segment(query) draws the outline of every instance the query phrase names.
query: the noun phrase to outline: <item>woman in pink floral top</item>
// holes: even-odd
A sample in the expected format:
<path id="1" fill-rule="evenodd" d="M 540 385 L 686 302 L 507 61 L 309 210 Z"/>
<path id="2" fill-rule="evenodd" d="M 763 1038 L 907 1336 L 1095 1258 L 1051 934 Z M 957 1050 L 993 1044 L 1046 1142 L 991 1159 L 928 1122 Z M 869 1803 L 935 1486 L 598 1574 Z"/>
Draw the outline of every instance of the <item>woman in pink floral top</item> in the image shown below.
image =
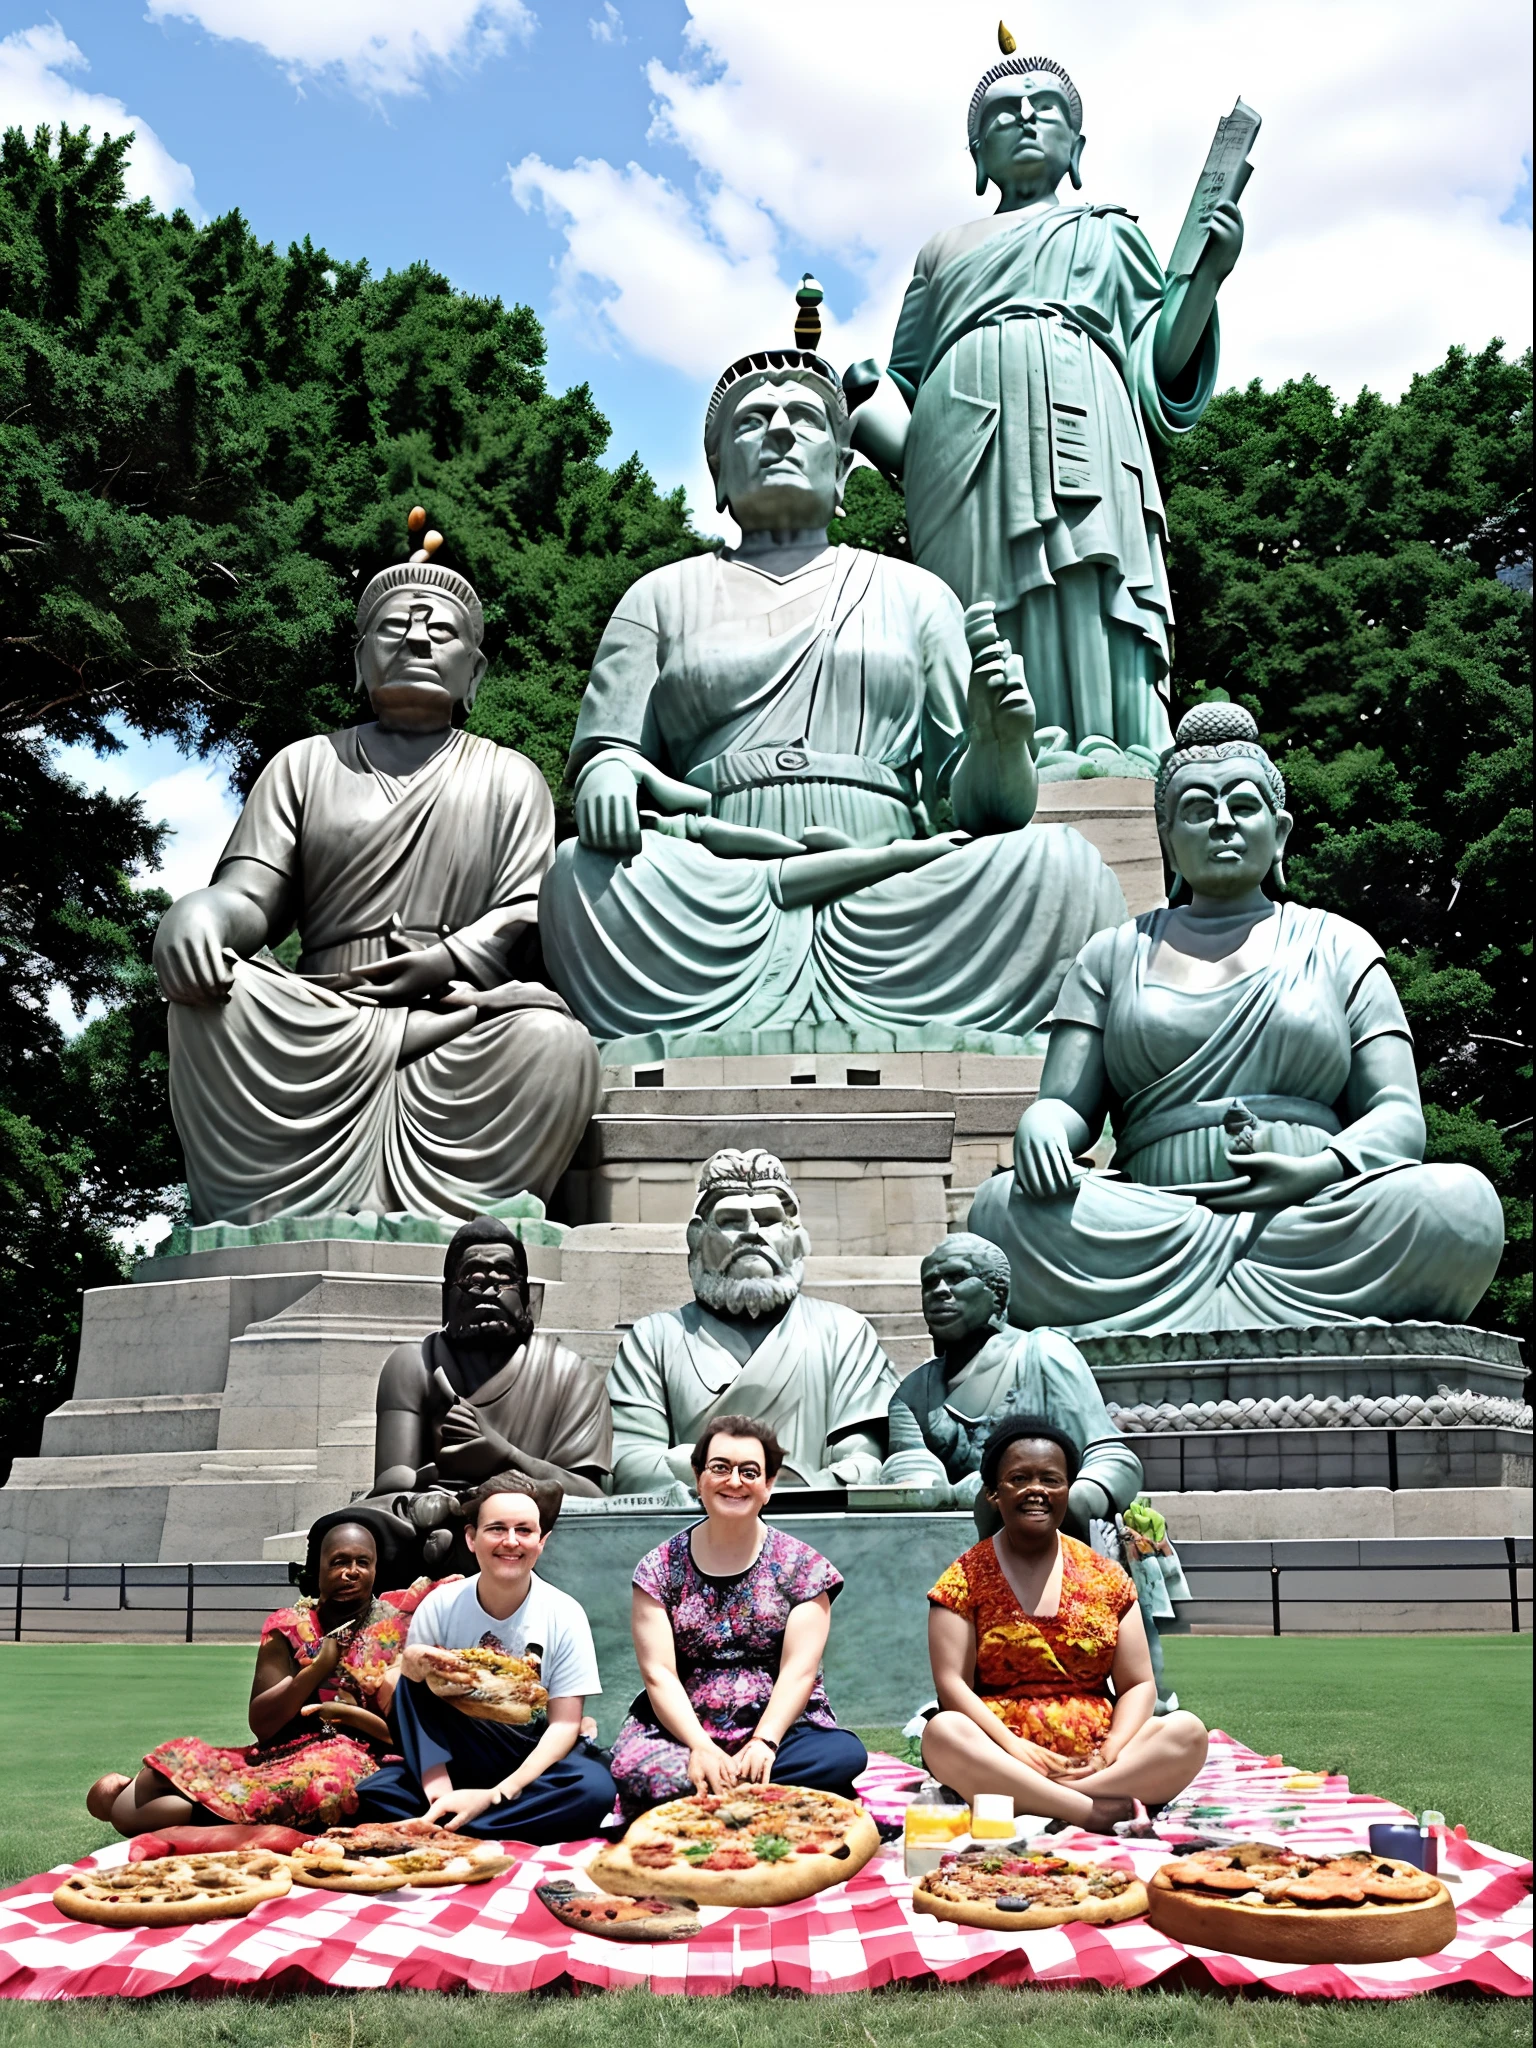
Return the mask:
<path id="1" fill-rule="evenodd" d="M 392 1748 L 386 1715 L 416 1593 L 374 1597 L 379 1536 L 366 1509 L 337 1511 L 322 1518 L 312 1527 L 300 1600 L 265 1619 L 247 1716 L 256 1742 L 242 1747 L 219 1747 L 193 1736 L 171 1739 L 150 1752 L 135 1778 L 114 1772 L 98 1781 L 87 1796 L 88 1811 L 127 1836 L 162 1827 L 221 1821 L 278 1825 L 316 1832 L 345 1820 L 357 1808 L 356 1784 L 377 1770 Z"/>
<path id="2" fill-rule="evenodd" d="M 760 1520 L 782 1462 L 782 1451 L 771 1428 L 746 1416 L 724 1416 L 695 1445 L 691 1460 L 705 1518 L 646 1555 L 633 1573 L 632 1628 L 645 1690 L 637 1697 L 615 1743 L 611 1766 L 625 1818 L 692 1791 L 725 1792 L 738 1783 L 782 1782 L 853 1796 L 853 1782 L 866 1766 L 868 1755 L 858 1738 L 838 1727 L 819 1674 L 830 1625 L 830 1605 L 843 1586 L 841 1574 L 811 1547 Z"/>

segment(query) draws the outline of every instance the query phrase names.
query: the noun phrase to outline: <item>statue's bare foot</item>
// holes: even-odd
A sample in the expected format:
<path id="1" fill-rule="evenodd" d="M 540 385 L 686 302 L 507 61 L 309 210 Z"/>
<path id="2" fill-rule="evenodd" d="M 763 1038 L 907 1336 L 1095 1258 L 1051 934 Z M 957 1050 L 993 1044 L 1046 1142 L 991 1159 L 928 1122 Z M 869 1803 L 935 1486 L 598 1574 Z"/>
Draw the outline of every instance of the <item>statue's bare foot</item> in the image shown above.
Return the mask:
<path id="1" fill-rule="evenodd" d="M 85 1801 L 88 1813 L 94 1818 L 108 1825 L 112 1824 L 112 1811 L 117 1799 L 133 1782 L 129 1776 L 119 1773 L 108 1773 L 89 1788 Z"/>

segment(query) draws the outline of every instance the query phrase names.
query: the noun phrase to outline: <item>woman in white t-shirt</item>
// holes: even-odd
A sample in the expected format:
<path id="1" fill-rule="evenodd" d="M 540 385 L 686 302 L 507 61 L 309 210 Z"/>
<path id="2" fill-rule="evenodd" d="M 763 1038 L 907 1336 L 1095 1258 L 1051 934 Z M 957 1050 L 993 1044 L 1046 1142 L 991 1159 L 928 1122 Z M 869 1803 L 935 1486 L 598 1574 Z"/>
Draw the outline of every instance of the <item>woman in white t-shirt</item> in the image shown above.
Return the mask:
<path id="1" fill-rule="evenodd" d="M 479 1568 L 476 1576 L 436 1588 L 421 1601 L 411 1620 L 392 1712 L 402 1757 L 358 1785 L 359 1818 L 385 1820 L 420 1817 L 477 1835 L 541 1844 L 592 1836 L 615 1802 L 614 1780 L 581 1730 L 585 1699 L 601 1690 L 589 1622 L 578 1602 L 534 1573 L 564 1498 L 558 1485 L 507 1472 L 486 1482 L 468 1499 L 465 1538 Z M 429 1691 L 419 1650 L 433 1646 L 451 1649 L 485 1647 L 518 1657 L 536 1649 L 549 1698 L 547 1712 L 522 1727 L 471 1718 Z"/>

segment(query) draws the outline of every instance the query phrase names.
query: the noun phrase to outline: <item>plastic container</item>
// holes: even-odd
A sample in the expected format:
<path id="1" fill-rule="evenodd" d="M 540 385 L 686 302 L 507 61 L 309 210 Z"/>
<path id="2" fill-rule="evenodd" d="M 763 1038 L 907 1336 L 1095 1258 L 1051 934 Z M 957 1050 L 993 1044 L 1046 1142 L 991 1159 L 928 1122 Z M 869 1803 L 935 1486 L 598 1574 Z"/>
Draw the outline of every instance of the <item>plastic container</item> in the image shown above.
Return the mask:
<path id="1" fill-rule="evenodd" d="M 1012 1795 L 978 1793 L 972 1801 L 970 1830 L 973 1841 L 1011 1841 L 1015 1833 L 1014 1803 Z"/>
<path id="2" fill-rule="evenodd" d="M 904 1864 L 906 1875 L 914 1878 L 929 1874 L 969 1831 L 971 1820 L 970 1807 L 950 1800 L 938 1781 L 930 1777 L 925 1779 L 906 1810 L 904 1824 Z"/>

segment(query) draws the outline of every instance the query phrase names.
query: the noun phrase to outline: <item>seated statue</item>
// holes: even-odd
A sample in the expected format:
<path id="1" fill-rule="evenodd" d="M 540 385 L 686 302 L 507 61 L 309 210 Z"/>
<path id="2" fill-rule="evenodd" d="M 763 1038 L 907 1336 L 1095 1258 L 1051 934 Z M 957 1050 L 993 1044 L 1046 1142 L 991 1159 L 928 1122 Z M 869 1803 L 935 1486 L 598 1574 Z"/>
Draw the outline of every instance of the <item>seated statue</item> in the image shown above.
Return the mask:
<path id="1" fill-rule="evenodd" d="M 444 1265 L 443 1327 L 418 1342 L 398 1345 L 384 1362 L 376 1397 L 374 1497 L 387 1497 L 421 1529 L 448 1525 L 453 1497 L 511 1469 L 580 1497 L 597 1497 L 612 1460 L 611 1418 L 602 1373 L 533 1325 L 526 1250 L 505 1223 L 483 1215 L 461 1226 L 447 1248 Z"/>
<path id="2" fill-rule="evenodd" d="M 704 446 L 720 495 L 743 532 L 739 546 L 663 566 L 633 584 L 607 625 L 581 706 L 570 761 L 578 839 L 562 845 L 544 887 L 540 922 L 551 975 L 579 1017 L 604 1041 L 660 1036 L 670 1049 L 695 1036 L 840 1025 L 931 1037 L 933 1030 L 1018 1039 L 1044 1018 L 1073 956 L 1091 933 L 1125 916 L 1120 885 L 1090 843 L 1065 825 L 1035 825 L 1034 711 L 1019 662 L 997 635 L 988 603 L 966 613 L 939 577 L 890 557 L 827 543 L 851 458 L 848 406 L 832 368 L 812 352 L 781 348 L 741 359 L 722 375 L 709 406 Z"/>
<path id="3" fill-rule="evenodd" d="M 926 1486 L 932 1507 L 972 1507 L 983 1537 L 1001 1526 L 981 1487 L 982 1452 L 995 1427 L 1013 1414 L 1045 1415 L 1081 1447 L 1078 1471 L 1072 1483 L 1066 1517 L 1071 1532 L 1089 1541 L 1091 1522 L 1110 1520 L 1133 1501 L 1144 1480 L 1141 1465 L 1112 1421 L 1088 1365 L 1071 1341 L 1052 1329 L 1021 1334 L 1006 1323 L 1011 1276 L 1007 1259 L 995 1244 L 973 1235 L 957 1232 L 946 1237 L 923 1259 L 920 1270 L 922 1308 L 937 1354 L 905 1378 L 890 1402 L 889 1455 L 882 1469 L 882 1483 Z"/>
<path id="4" fill-rule="evenodd" d="M 725 1414 L 748 1413 L 775 1432 L 785 1455 L 779 1486 L 835 1487 L 876 1481 L 885 1451 L 887 1410 L 897 1377 L 869 1322 L 851 1308 L 802 1294 L 801 1283 L 809 1241 L 799 1220 L 798 1203 L 780 1162 L 766 1151 L 722 1149 L 708 1159 L 699 1176 L 699 1196 L 687 1233 L 693 1302 L 641 1318 L 625 1333 L 608 1380 L 614 1423 L 614 1492 L 624 1494 L 691 1485 L 693 1448 L 708 1423 Z"/>
<path id="5" fill-rule="evenodd" d="M 1013 1268 L 1009 1318 L 1026 1329 L 1046 1325 L 1078 1334 L 1236 1329 L 1377 1321 L 1465 1321 L 1494 1277 L 1504 1240 L 1501 1206 L 1488 1180 L 1465 1164 L 1422 1164 L 1426 1137 L 1410 1031 L 1378 943 L 1358 927 L 1327 911 L 1271 900 L 1261 885 L 1270 874 L 1283 887 L 1282 857 L 1291 826 L 1282 778 L 1241 707 L 1214 702 L 1187 713 L 1156 783 L 1158 818 L 1176 904 L 1097 935 L 1084 947 L 1058 998 L 1038 1101 L 1020 1119 L 1012 1175 L 997 1175 L 978 1190 L 969 1225 L 1005 1250 Z M 1107 1107 L 1115 1130 L 1114 1174 L 1085 1172 L 1077 1162 L 1096 1138 Z"/>
<path id="6" fill-rule="evenodd" d="M 573 1154 L 599 1094 L 596 1048 L 553 990 L 517 976 L 537 969 L 537 896 L 553 853 L 554 814 L 546 783 L 526 757 L 455 726 L 485 671 L 482 606 L 467 580 L 421 552 L 371 579 L 357 607 L 356 669 L 375 721 L 286 746 L 259 775 L 208 886 L 180 898 L 160 922 L 153 959 L 169 1008 L 171 1104 L 186 1158 L 193 1222 L 257 1223 L 273 1217 L 376 1211 L 458 1219 L 527 1191 L 546 1199 Z M 267 953 L 297 922 L 303 950 L 292 972 Z"/>

